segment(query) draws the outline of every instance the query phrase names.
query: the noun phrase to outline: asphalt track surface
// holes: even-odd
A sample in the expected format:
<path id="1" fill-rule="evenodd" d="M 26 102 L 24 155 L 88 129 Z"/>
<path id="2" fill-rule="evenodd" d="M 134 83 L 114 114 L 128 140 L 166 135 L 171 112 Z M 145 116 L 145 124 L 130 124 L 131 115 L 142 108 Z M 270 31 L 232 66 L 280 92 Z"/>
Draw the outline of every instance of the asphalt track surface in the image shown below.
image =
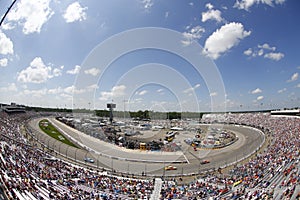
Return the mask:
<path id="1" fill-rule="evenodd" d="M 182 151 L 176 152 L 158 152 L 135 150 L 131 150 L 116 146 L 116 145 L 107 143 L 76 130 L 58 121 L 54 118 L 47 118 L 60 132 L 70 139 L 82 149 L 72 147 L 52 138 L 43 132 L 39 127 L 38 123 L 42 118 L 34 119 L 29 122 L 30 127 L 35 130 L 35 137 L 41 142 L 57 153 L 65 156 L 70 159 L 82 164 L 91 165 L 94 167 L 103 168 L 130 175 L 132 174 L 139 175 L 143 174 L 153 176 L 177 176 L 197 174 L 227 166 L 244 159 L 257 151 L 264 141 L 264 134 L 258 130 L 250 127 L 229 125 L 212 125 L 215 127 L 223 127 L 223 129 L 234 132 L 238 138 L 236 142 L 226 147 L 219 149 L 199 149 L 196 151 L 191 147 L 185 144 L 182 145 Z M 182 141 L 191 135 L 187 134 L 181 134 L 175 139 Z M 87 163 L 83 161 L 86 156 L 94 159 L 95 163 Z M 164 167 L 170 165 L 175 166 L 177 170 L 166 171 Z M 201 164 L 201 160 L 210 160 L 209 164 Z"/>

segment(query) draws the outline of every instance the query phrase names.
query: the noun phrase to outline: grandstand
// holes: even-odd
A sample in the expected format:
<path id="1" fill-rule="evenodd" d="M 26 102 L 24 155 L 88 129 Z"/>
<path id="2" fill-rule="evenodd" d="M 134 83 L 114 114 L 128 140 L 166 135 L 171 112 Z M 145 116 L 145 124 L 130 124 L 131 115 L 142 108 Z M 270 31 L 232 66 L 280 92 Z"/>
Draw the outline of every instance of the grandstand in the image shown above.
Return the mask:
<path id="1" fill-rule="evenodd" d="M 167 178 L 162 180 L 158 177 L 146 177 L 126 176 L 101 169 L 93 169 L 82 167 L 77 164 L 72 164 L 67 160 L 63 160 L 59 157 L 52 159 L 51 151 L 36 140 L 29 133 L 25 133 L 24 127 L 30 119 L 41 115 L 33 112 L 9 114 L 3 111 L 0 118 L 0 156 L 2 199 L 106 199 L 210 199 L 299 199 L 300 185 L 300 166 L 299 161 L 300 145 L 300 119 L 295 117 L 274 117 L 269 113 L 212 114 L 203 116 L 202 123 L 211 123 L 217 119 L 221 123 L 227 123 L 242 124 L 263 129 L 268 135 L 268 145 L 261 152 L 240 164 L 233 166 L 230 170 L 215 171 L 195 177 L 193 181 L 185 182 L 180 178 Z"/>
<path id="2" fill-rule="evenodd" d="M 16 113 L 24 113 L 26 111 L 25 106 L 19 105 L 18 105 L 15 103 L 11 103 L 10 105 L 2 104 L 1 103 L 1 108 L 0 110 L 2 110 L 7 113 L 9 114 Z"/>
<path id="3" fill-rule="evenodd" d="M 282 110 L 277 110 L 271 111 L 271 115 L 275 115 L 273 116 L 278 115 L 293 116 L 300 116 L 300 109 L 286 109 Z"/>

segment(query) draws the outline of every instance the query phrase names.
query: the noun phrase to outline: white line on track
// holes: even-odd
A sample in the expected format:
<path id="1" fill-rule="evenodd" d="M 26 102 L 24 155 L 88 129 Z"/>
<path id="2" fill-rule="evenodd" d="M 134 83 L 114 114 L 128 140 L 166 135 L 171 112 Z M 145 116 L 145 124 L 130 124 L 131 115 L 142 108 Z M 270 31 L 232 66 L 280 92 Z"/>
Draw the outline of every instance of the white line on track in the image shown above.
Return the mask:
<path id="1" fill-rule="evenodd" d="M 190 164 L 190 163 L 185 154 L 183 152 L 183 155 L 188 164 Z"/>

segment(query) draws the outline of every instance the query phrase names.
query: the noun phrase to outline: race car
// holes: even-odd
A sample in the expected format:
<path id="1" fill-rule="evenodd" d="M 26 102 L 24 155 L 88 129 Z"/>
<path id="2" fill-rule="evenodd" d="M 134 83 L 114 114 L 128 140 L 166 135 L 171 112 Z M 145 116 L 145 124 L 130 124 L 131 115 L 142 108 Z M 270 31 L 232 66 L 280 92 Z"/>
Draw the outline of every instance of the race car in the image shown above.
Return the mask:
<path id="1" fill-rule="evenodd" d="M 202 164 L 207 164 L 211 162 L 208 160 L 202 160 L 200 163 L 200 164 L 204 165 Z"/>
<path id="2" fill-rule="evenodd" d="M 171 170 L 177 170 L 177 167 L 170 165 L 169 166 L 165 166 L 165 170 L 168 170 L 166 171 Z"/>
<path id="3" fill-rule="evenodd" d="M 94 163 L 95 162 L 94 159 L 87 157 L 86 158 L 85 156 L 84 161 L 90 163 Z"/>

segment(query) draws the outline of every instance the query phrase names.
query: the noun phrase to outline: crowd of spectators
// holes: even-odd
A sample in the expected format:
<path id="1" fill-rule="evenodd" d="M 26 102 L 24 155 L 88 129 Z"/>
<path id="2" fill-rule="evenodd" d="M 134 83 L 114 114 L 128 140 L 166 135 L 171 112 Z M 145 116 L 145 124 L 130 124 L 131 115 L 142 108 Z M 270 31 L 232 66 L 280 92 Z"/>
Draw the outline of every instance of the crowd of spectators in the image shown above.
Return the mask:
<path id="1" fill-rule="evenodd" d="M 10 199 L 101 199 L 148 199 L 152 193 L 153 187 L 153 180 L 140 180 L 132 178 L 112 176 L 106 172 L 95 171 L 70 164 L 58 159 L 51 159 L 50 155 L 40 149 L 38 145 L 32 145 L 24 136 L 22 126 L 31 117 L 29 113 L 25 114 L 9 115 L 0 111 L 0 174 L 3 190 L 6 196 Z"/>
<path id="2" fill-rule="evenodd" d="M 178 180 L 164 181 L 161 188 L 161 199 L 294 199 L 299 198 L 300 184 L 300 166 L 299 162 L 300 144 L 300 118 L 292 117 L 273 117 L 267 113 L 244 113 L 242 114 L 211 114 L 203 116 L 202 123 L 208 123 L 215 122 L 241 124 L 255 127 L 261 129 L 268 134 L 267 144 L 261 152 L 240 164 L 235 165 L 229 172 L 221 170 L 206 175 L 188 184 L 182 184 Z M 40 149 L 38 145 L 24 137 L 22 127 L 34 114 L 28 113 L 24 114 L 10 115 L 0 111 L 0 169 L 1 187 L 9 199 L 149 199 L 154 188 L 154 182 L 150 180 L 142 180 L 131 178 L 114 176 L 104 171 L 95 171 L 70 164 L 58 159 L 54 160 L 50 158 L 48 154 Z"/>
<path id="3" fill-rule="evenodd" d="M 189 197 L 202 198 L 231 199 L 296 199 L 300 198 L 300 166 L 299 162 L 300 144 L 300 117 L 274 117 L 267 113 L 243 113 L 241 114 L 212 114 L 204 115 L 202 122 L 207 123 L 217 122 L 219 123 L 242 124 L 261 129 L 266 133 L 268 133 L 270 138 L 268 146 L 261 152 L 244 163 L 236 165 L 229 173 L 225 174 L 221 172 L 209 175 L 200 182 L 196 182 L 196 190 L 194 190 L 195 182 L 186 186 L 176 186 L 176 184 L 170 188 L 167 181 L 163 186 L 162 194 L 164 198 L 177 198 L 178 195 L 181 199 L 189 199 Z M 192 188 L 187 190 L 184 188 Z"/>

